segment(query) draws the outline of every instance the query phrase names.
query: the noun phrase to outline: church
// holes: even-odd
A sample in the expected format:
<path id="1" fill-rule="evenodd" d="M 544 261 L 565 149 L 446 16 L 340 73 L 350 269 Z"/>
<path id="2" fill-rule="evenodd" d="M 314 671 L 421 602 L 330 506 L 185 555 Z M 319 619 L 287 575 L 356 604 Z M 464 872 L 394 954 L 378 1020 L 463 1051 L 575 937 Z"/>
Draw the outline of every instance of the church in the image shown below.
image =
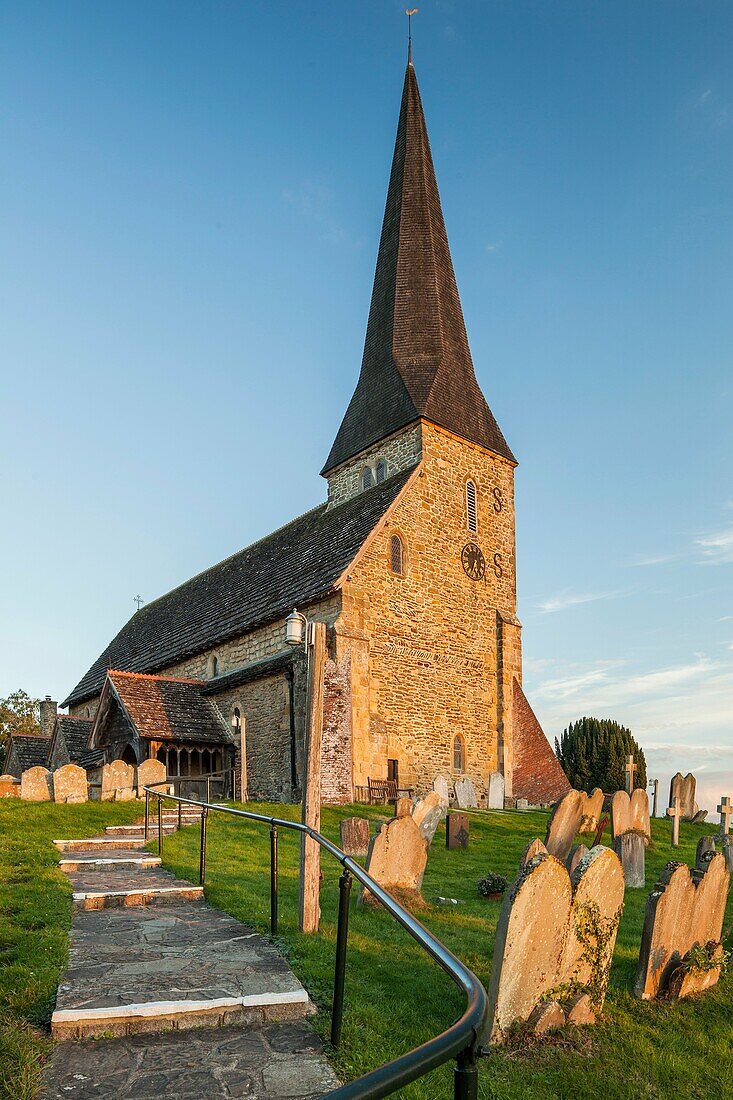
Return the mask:
<path id="1" fill-rule="evenodd" d="M 431 789 L 436 776 L 471 778 L 480 797 L 486 799 L 490 773 L 503 774 L 505 802 L 551 803 L 570 787 L 522 690 L 521 627 L 516 614 L 514 475 L 517 462 L 477 382 L 458 294 L 413 60 L 407 64 L 360 375 L 321 472 L 328 485 L 326 502 L 136 611 L 64 701 L 71 716 L 89 722 L 88 750 L 98 758 L 162 759 L 171 775 L 200 775 L 232 768 L 249 798 L 294 801 L 301 796 L 308 703 L 306 652 L 286 642 L 286 619 L 292 611 L 326 625 L 327 655 L 323 682 L 322 793 L 324 802 L 343 803 L 362 797 L 370 782 L 389 779 L 415 794 Z"/>

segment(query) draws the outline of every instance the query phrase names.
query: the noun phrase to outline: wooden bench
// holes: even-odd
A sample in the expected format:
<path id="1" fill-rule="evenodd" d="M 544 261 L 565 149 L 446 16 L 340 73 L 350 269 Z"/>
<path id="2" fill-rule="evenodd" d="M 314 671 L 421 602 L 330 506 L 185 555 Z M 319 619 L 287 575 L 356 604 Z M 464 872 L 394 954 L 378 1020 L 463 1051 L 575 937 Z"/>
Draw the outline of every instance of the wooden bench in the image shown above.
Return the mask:
<path id="1" fill-rule="evenodd" d="M 396 801 L 398 797 L 397 781 L 393 780 L 372 779 L 370 776 L 368 779 L 368 795 L 370 804 L 386 804 L 391 801 Z"/>

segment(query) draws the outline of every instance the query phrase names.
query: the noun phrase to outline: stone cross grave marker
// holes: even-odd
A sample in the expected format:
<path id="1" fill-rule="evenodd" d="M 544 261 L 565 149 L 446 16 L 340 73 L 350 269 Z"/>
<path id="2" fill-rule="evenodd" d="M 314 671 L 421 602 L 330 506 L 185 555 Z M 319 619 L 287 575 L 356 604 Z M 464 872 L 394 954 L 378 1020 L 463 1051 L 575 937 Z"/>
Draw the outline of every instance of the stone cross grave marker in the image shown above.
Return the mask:
<path id="1" fill-rule="evenodd" d="M 340 846 L 346 855 L 353 857 L 367 857 L 370 839 L 370 820 L 358 817 L 351 817 L 340 821 Z"/>
<path id="2" fill-rule="evenodd" d="M 87 802 L 88 796 L 87 775 L 85 769 L 70 763 L 56 770 L 53 774 L 54 801 L 58 803 L 72 803 L 77 804 Z"/>
<path id="3" fill-rule="evenodd" d="M 470 827 L 469 822 L 469 816 L 466 814 L 453 812 L 448 814 L 446 821 L 446 846 L 449 850 L 464 849 L 468 848 Z"/>
<path id="4" fill-rule="evenodd" d="M 672 836 L 671 843 L 673 847 L 679 847 L 679 835 L 680 819 L 682 815 L 682 810 L 679 796 L 676 796 L 673 803 L 667 810 L 667 816 L 672 819 Z"/>
<path id="5" fill-rule="evenodd" d="M 718 853 L 712 857 L 704 871 L 691 872 L 687 866 L 673 861 L 667 864 L 659 881 L 647 900 L 635 992 L 642 999 L 654 998 L 669 991 L 671 978 L 694 945 L 704 946 L 720 942 L 730 879 L 723 855 Z"/>
<path id="6" fill-rule="evenodd" d="M 628 755 L 626 760 L 625 769 L 626 792 L 630 795 L 634 789 L 634 777 L 639 765 L 635 764 L 633 755 Z"/>
<path id="7" fill-rule="evenodd" d="M 546 996 L 559 987 L 577 985 L 577 1000 L 584 997 L 585 1019 L 590 1023 L 602 1008 L 623 900 L 624 888 L 622 867 L 616 855 L 608 848 L 596 847 L 582 859 L 572 876 L 556 857 L 539 854 L 522 868 L 504 898 L 497 929 L 489 991 L 488 1035 L 492 1043 L 502 1042 L 513 1023 L 530 1020 L 538 1008 L 553 999 L 560 1011 L 553 1010 L 554 1026 L 562 1026 L 568 1017 L 558 999 Z"/>
<path id="8" fill-rule="evenodd" d="M 434 791 L 416 802 L 412 810 L 412 816 L 428 846 L 432 843 L 439 824 L 446 813 L 448 803 L 441 795 Z"/>
<path id="9" fill-rule="evenodd" d="M 52 776 L 49 770 L 41 766 L 35 766 L 23 772 L 21 778 L 21 799 L 32 801 L 51 801 L 53 797 Z"/>
<path id="10" fill-rule="evenodd" d="M 495 771 L 489 774 L 487 803 L 489 809 L 504 809 L 505 785 L 504 777 L 499 771 Z"/>
<path id="11" fill-rule="evenodd" d="M 412 817 L 409 813 L 403 816 L 394 818 L 383 826 L 370 843 L 366 869 L 376 882 L 402 903 L 412 907 L 423 905 L 421 886 L 427 862 L 428 845 Z M 380 904 L 366 888 L 362 888 L 359 897 L 359 904 L 376 906 Z"/>
<path id="12" fill-rule="evenodd" d="M 728 835 L 730 831 L 730 820 L 733 815 L 733 805 L 730 798 L 726 796 L 721 798 L 721 802 L 717 807 L 717 811 L 720 815 L 720 836 Z"/>
<path id="13" fill-rule="evenodd" d="M 683 777 L 679 771 L 673 777 L 670 784 L 670 792 L 669 805 L 672 806 L 676 797 L 680 799 L 681 815 L 683 820 L 691 821 L 699 810 L 695 800 L 696 788 L 696 780 L 694 774 L 690 773 Z"/>
<path id="14" fill-rule="evenodd" d="M 475 788 L 472 779 L 467 776 L 463 776 L 455 781 L 454 787 L 456 802 L 460 809 L 466 809 L 477 808 L 478 804 Z"/>

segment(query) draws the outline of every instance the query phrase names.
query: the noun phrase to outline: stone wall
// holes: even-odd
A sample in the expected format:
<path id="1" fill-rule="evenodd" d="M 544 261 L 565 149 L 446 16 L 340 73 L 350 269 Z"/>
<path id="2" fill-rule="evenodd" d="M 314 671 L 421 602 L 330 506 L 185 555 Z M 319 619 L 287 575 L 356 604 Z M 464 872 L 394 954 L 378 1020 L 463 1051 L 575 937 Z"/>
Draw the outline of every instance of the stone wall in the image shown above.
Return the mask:
<path id="1" fill-rule="evenodd" d="M 370 466 L 374 472 L 378 460 L 383 459 L 387 465 L 387 478 L 412 467 L 420 460 L 422 452 L 422 428 L 419 422 L 360 453 L 357 459 L 353 459 L 328 476 L 328 507 L 334 507 L 356 496 L 361 491 L 361 475 L 366 465 Z"/>

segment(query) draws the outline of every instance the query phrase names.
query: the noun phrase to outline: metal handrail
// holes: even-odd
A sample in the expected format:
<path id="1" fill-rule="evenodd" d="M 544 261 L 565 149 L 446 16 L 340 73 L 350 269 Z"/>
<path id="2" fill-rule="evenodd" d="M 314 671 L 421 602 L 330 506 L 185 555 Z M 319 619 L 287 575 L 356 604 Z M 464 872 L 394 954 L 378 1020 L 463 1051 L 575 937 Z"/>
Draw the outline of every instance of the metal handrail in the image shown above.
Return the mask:
<path id="1" fill-rule="evenodd" d="M 160 855 L 163 849 L 162 802 L 167 799 L 177 802 L 180 810 L 183 803 L 201 808 L 200 880 L 202 885 L 205 877 L 207 819 L 210 811 L 269 825 L 271 841 L 270 883 L 271 887 L 271 934 L 276 935 L 278 919 L 277 888 L 277 830 L 282 828 L 308 836 L 340 863 L 343 869 L 340 881 L 339 914 L 331 1037 L 333 1046 L 337 1046 L 340 1037 L 348 923 L 348 902 L 352 876 L 368 890 L 419 945 L 449 976 L 467 998 L 466 1008 L 457 1021 L 439 1035 L 380 1067 L 326 1094 L 332 1100 L 375 1100 L 387 1096 L 454 1058 L 456 1062 L 454 1074 L 454 1100 L 476 1100 L 478 1093 L 478 1056 L 487 1014 L 488 1000 L 485 989 L 474 973 L 423 925 L 386 891 L 357 863 L 319 832 L 303 823 L 160 792 L 150 786 L 146 788 L 145 835 L 147 839 L 149 827 L 149 801 L 151 796 L 157 798 L 158 848 Z"/>

